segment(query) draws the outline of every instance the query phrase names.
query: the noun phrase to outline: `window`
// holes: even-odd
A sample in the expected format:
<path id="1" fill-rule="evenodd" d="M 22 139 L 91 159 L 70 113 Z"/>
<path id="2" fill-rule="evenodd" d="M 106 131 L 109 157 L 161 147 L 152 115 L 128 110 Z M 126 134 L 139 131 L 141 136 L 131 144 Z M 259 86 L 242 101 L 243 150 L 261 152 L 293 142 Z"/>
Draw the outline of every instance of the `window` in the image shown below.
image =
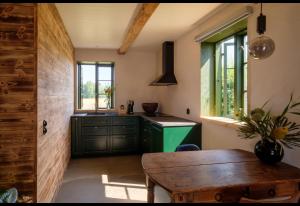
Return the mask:
<path id="1" fill-rule="evenodd" d="M 105 62 L 95 63 L 83 62 L 79 62 L 77 65 L 78 83 L 77 94 L 78 99 L 77 104 L 77 108 L 81 110 L 109 109 L 114 108 L 114 64 L 110 62 L 106 63 Z M 110 95 L 104 91 L 111 91 L 111 95 Z"/>
<path id="2" fill-rule="evenodd" d="M 215 99 L 215 115 L 220 116 L 232 118 L 237 118 L 244 113 L 244 108 L 248 108 L 246 106 L 247 100 L 245 99 L 247 90 L 246 85 L 244 79 L 247 79 L 247 72 L 245 72 L 245 68 L 247 68 L 247 53 L 241 48 L 245 47 L 244 41 L 248 38 L 245 34 L 236 34 L 225 39 L 215 43 Z"/>
<path id="3" fill-rule="evenodd" d="M 227 29 L 227 31 L 219 33 L 213 36 L 201 43 L 201 114 L 207 116 L 217 116 L 238 119 L 247 113 L 247 34 L 246 27 L 240 29 L 245 23 L 242 22 L 237 25 L 232 26 L 232 28 Z M 227 34 L 227 37 L 221 34 Z M 240 31 L 236 31 L 239 27 Z"/>

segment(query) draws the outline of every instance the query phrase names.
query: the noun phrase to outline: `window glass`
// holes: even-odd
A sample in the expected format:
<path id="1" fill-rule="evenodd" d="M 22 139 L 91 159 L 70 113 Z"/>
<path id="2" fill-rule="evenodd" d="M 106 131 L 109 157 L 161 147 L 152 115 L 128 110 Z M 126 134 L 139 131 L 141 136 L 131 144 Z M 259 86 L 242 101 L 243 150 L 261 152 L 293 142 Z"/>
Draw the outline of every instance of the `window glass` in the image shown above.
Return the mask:
<path id="1" fill-rule="evenodd" d="M 114 104 L 114 94 L 113 85 L 114 81 L 113 76 L 113 64 L 89 64 L 79 63 L 78 66 L 78 109 L 86 110 L 105 109 L 113 108 Z"/>
<path id="2" fill-rule="evenodd" d="M 232 117 L 234 113 L 234 83 L 235 85 L 234 77 L 235 73 L 234 60 L 235 51 L 234 53 L 234 43 L 224 43 L 224 54 L 225 60 L 224 65 L 225 63 L 224 72 L 224 84 L 225 90 L 224 88 L 225 95 L 224 93 L 225 99 L 223 100 L 224 102 L 224 116 L 227 116 Z"/>
<path id="3" fill-rule="evenodd" d="M 85 64 L 81 65 L 81 109 L 86 110 L 91 110 L 95 109 L 95 85 L 96 78 L 95 77 L 95 65 L 83 65 Z"/>
<path id="4" fill-rule="evenodd" d="M 216 95 L 219 96 L 215 98 L 220 100 L 216 102 L 218 109 L 219 116 L 223 116 L 232 117 L 234 113 L 234 97 L 235 75 L 235 41 L 234 37 L 231 37 L 217 43 L 217 47 L 221 46 L 221 64 L 216 64 L 216 70 L 220 72 L 215 74 L 219 75 L 219 77 L 217 77 L 217 84 L 220 86 L 217 86 Z M 218 49 L 216 49 L 216 52 L 218 52 Z"/>
<path id="5" fill-rule="evenodd" d="M 99 67 L 98 72 L 98 79 L 101 80 L 113 80 L 111 79 L 112 71 L 112 67 L 110 66 L 99 66 L 98 69 Z"/>
<path id="6" fill-rule="evenodd" d="M 214 97 L 213 105 L 214 109 L 213 112 L 215 116 L 221 116 L 231 118 L 239 118 L 242 114 L 242 112 L 247 112 L 247 36 L 244 34 L 236 34 L 229 37 L 214 43 L 209 43 L 214 45 L 214 56 L 215 62 L 213 70 L 214 72 L 215 78 L 210 80 L 214 81 L 213 85 Z"/>
<path id="7" fill-rule="evenodd" d="M 248 94 L 247 91 L 247 82 L 248 84 L 247 77 L 247 71 L 248 73 L 247 67 L 248 63 L 247 65 L 248 55 L 248 39 L 246 34 L 244 37 L 244 53 L 243 51 L 244 55 L 244 66 L 243 70 L 244 68 L 243 74 L 244 72 L 244 79 L 243 77 L 244 83 L 244 85 L 243 92 L 244 90 L 243 99 L 244 106 L 243 104 L 244 110 L 244 115 L 247 115 L 247 106 L 248 108 L 247 101 L 248 103 L 247 94 Z"/>

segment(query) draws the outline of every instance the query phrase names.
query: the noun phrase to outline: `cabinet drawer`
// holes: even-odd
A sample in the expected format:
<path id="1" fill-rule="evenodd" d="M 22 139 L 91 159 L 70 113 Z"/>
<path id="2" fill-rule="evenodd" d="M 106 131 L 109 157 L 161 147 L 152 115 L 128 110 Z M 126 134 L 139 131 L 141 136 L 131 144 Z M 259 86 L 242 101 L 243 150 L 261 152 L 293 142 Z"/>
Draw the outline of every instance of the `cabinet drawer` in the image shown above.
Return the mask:
<path id="1" fill-rule="evenodd" d="M 108 144 L 107 146 L 108 140 L 107 142 L 108 138 L 107 136 L 98 136 L 93 138 L 91 137 L 85 136 L 84 139 L 84 153 L 104 152 L 107 152 L 108 148 Z"/>
<path id="2" fill-rule="evenodd" d="M 112 122 L 113 125 L 134 125 L 138 124 L 138 117 L 113 117 Z"/>
<path id="3" fill-rule="evenodd" d="M 93 127 L 82 127 L 82 135 L 108 135 L 109 133 L 109 127 L 103 126 L 95 126 Z"/>
<path id="4" fill-rule="evenodd" d="M 112 126 L 112 134 L 115 135 L 131 134 L 133 134 L 137 133 L 137 127 L 134 125 L 127 125 L 125 126 Z"/>
<path id="5" fill-rule="evenodd" d="M 82 125 L 85 126 L 96 126 L 109 125 L 110 123 L 110 118 L 108 117 L 85 117 L 83 118 L 82 119 Z"/>
<path id="6" fill-rule="evenodd" d="M 135 135 L 113 135 L 112 138 L 112 150 L 115 151 L 135 151 L 137 150 L 137 146 L 136 137 Z"/>

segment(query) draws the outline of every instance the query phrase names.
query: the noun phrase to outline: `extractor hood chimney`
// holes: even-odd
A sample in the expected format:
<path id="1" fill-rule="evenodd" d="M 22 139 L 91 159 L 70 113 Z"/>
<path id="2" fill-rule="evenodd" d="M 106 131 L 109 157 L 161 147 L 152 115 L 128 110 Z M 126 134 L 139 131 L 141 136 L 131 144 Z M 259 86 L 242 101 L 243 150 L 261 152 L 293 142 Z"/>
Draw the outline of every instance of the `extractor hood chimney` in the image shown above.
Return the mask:
<path id="1" fill-rule="evenodd" d="M 162 46 L 162 69 L 163 75 L 158 78 L 151 83 L 150 82 L 150 86 L 161 86 L 176 85 L 177 83 L 177 81 L 174 72 L 174 42 L 170 41 L 165 41 Z"/>

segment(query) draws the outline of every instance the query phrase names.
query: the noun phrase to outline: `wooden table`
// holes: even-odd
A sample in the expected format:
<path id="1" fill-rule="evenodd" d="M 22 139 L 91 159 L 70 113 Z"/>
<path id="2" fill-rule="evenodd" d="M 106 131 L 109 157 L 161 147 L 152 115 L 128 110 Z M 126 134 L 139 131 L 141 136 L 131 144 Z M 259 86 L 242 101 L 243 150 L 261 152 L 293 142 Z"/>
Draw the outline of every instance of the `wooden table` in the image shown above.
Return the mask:
<path id="1" fill-rule="evenodd" d="M 241 150 L 204 150 L 200 151 L 175 152 L 165 153 L 151 153 L 143 154 L 142 159 L 142 165 L 146 176 L 148 193 L 148 203 L 154 202 L 154 184 L 159 185 L 168 191 L 172 202 L 238 202 L 242 196 L 255 199 L 286 196 L 290 195 L 300 190 L 300 169 L 284 163 L 280 163 L 275 165 L 268 165 L 263 163 L 252 153 Z"/>

